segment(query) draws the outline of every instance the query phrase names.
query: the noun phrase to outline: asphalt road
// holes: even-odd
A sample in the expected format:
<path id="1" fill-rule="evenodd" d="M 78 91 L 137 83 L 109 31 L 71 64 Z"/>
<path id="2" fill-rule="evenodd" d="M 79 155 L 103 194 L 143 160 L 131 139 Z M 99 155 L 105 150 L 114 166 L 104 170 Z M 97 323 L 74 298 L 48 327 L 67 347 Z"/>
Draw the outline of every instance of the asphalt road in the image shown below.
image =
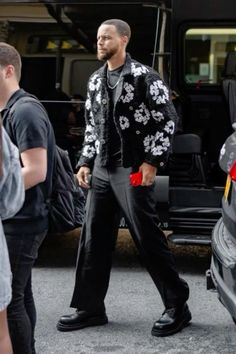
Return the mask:
<path id="1" fill-rule="evenodd" d="M 106 300 L 107 313 L 109 318 L 109 323 L 105 326 L 89 328 L 78 331 L 64 333 L 56 331 L 56 323 L 61 315 L 74 312 L 69 307 L 74 281 L 77 236 L 73 234 L 65 237 L 56 237 L 48 238 L 39 254 L 39 259 L 33 271 L 33 283 L 38 315 L 36 334 L 36 341 L 37 354 L 70 354 L 74 353 L 83 354 L 107 353 L 122 354 L 177 354 L 207 353 L 212 354 L 234 354 L 236 345 L 235 326 L 229 314 L 218 300 L 216 294 L 206 290 L 205 281 L 205 271 L 209 267 L 210 257 L 210 247 L 173 247 L 180 273 L 189 282 L 191 294 L 189 304 L 193 317 L 191 325 L 174 336 L 163 338 L 152 337 L 150 333 L 153 322 L 162 314 L 163 307 L 160 297 L 149 276 L 140 263 L 136 251 L 130 238 L 122 231 L 118 239 L 118 246 L 114 256 L 114 265 L 111 276 L 110 285 Z"/>

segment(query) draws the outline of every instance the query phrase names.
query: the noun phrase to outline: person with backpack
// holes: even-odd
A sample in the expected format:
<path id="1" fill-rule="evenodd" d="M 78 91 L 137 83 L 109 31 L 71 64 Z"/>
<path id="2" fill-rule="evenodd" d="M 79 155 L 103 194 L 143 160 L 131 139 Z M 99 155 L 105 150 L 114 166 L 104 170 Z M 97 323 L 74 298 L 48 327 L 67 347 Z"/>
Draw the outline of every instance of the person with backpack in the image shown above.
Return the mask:
<path id="1" fill-rule="evenodd" d="M 12 283 L 12 299 L 8 308 L 8 323 L 14 354 L 35 354 L 35 342 L 34 333 L 36 321 L 36 310 L 32 290 L 31 278 L 33 265 L 37 257 L 38 250 L 48 232 L 48 204 L 47 199 L 51 188 L 55 147 L 55 139 L 52 127 L 45 110 L 37 99 L 28 101 L 21 98 L 29 95 L 19 85 L 21 74 L 21 59 L 17 50 L 13 46 L 0 41 L 0 108 L 4 126 L 12 141 L 19 148 L 25 191 L 25 202 L 19 212 L 13 217 L 4 221 L 3 225 L 7 243 L 13 278 Z M 12 110 L 17 101 L 17 106 Z"/>
<path id="2" fill-rule="evenodd" d="M 2 225 L 2 221 L 15 215 L 19 210 L 23 204 L 25 194 L 18 149 L 12 143 L 6 132 L 2 126 L 0 118 L 0 193 L 1 197 L 0 204 L 0 353 L 8 354 L 12 354 L 12 347 L 8 329 L 7 316 L 7 307 L 11 300 L 11 272 L 7 246 Z"/>
<path id="3" fill-rule="evenodd" d="M 75 313 L 62 316 L 57 324 L 58 331 L 78 330 L 90 326 L 103 325 L 108 322 L 104 301 L 108 288 L 111 268 L 114 237 L 118 230 L 120 208 L 125 218 L 130 232 L 146 267 L 160 293 L 164 306 L 164 312 L 154 324 L 151 333 L 155 336 L 167 336 L 178 332 L 190 322 L 191 316 L 187 303 L 189 295 L 189 288 L 187 282 L 180 278 L 175 266 L 175 261 L 168 247 L 165 235 L 158 227 L 159 222 L 156 209 L 155 196 L 155 176 L 165 164 L 171 147 L 173 135 L 175 131 L 176 112 L 170 98 L 169 90 L 156 71 L 131 58 L 126 49 L 131 33 L 129 25 L 122 20 L 114 19 L 102 22 L 97 33 L 97 55 L 99 60 L 105 61 L 105 65 L 94 73 L 89 79 L 86 105 L 86 126 L 84 143 L 77 176 L 80 185 L 89 190 L 87 199 L 85 221 L 81 232 L 75 283 L 71 306 L 76 309 Z M 92 174 L 90 184 L 88 178 Z"/>

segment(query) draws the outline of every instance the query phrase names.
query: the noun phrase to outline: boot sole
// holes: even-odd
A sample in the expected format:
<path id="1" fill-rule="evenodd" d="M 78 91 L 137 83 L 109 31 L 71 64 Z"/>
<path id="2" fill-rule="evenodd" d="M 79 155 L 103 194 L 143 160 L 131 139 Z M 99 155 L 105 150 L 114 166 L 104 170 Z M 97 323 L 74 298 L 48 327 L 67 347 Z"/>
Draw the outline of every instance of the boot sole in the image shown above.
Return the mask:
<path id="1" fill-rule="evenodd" d="M 189 325 L 190 325 L 190 320 L 191 322 L 192 317 L 190 312 L 188 312 L 183 319 L 178 325 L 178 326 L 172 329 L 166 330 L 162 330 L 152 329 L 151 333 L 153 336 L 162 337 L 169 336 L 181 331 L 181 330 Z"/>
<path id="2" fill-rule="evenodd" d="M 64 332 L 68 331 L 72 331 L 82 329 L 87 327 L 104 325 L 108 323 L 108 319 L 107 317 L 105 318 L 99 319 L 95 317 L 89 319 L 85 322 L 83 322 L 79 324 L 73 324 L 69 325 L 63 324 L 59 322 L 58 323 L 56 327 L 57 327 L 57 330 Z"/>

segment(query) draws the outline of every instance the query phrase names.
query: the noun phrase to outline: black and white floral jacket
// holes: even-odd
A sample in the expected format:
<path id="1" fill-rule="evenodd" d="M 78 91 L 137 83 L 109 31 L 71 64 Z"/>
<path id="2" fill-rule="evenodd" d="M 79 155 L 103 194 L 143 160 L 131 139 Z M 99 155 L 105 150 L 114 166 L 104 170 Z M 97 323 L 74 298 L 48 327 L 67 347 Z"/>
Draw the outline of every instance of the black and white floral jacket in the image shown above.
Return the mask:
<path id="1" fill-rule="evenodd" d="M 115 124 L 121 139 L 121 147 L 122 163 L 124 167 L 129 167 L 140 166 L 144 161 L 158 167 L 163 167 L 167 158 L 175 128 L 175 123 L 177 119 L 177 115 L 169 96 L 169 91 L 158 74 L 152 69 L 134 60 L 127 54 L 126 61 L 122 73 L 122 77 L 116 89 L 116 96 L 114 102 L 114 108 L 113 115 Z M 83 165 L 92 166 L 96 156 L 99 155 L 101 165 L 106 166 L 109 162 L 109 144 L 113 144 L 109 137 L 109 98 L 106 80 L 107 65 L 106 64 L 90 77 L 88 84 L 87 98 L 85 106 L 86 129 L 83 148 L 78 167 Z"/>

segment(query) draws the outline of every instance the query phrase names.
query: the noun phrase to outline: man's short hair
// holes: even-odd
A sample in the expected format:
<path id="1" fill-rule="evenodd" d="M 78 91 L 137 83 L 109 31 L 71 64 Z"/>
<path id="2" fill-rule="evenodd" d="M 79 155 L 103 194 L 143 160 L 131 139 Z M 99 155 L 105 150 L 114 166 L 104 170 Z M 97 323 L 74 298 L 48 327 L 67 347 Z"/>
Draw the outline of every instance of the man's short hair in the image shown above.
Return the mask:
<path id="1" fill-rule="evenodd" d="M 115 26 L 118 33 L 122 36 L 127 36 L 129 41 L 131 36 L 131 31 L 130 27 L 128 23 L 122 20 L 118 19 L 110 19 L 105 21 L 100 25 L 111 25 Z"/>
<path id="2" fill-rule="evenodd" d="M 4 42 L 0 42 L 0 66 L 4 67 L 8 65 L 13 65 L 15 69 L 15 72 L 17 80 L 20 81 L 21 74 L 21 70 L 22 64 L 20 55 L 16 49 L 12 46 Z"/>

